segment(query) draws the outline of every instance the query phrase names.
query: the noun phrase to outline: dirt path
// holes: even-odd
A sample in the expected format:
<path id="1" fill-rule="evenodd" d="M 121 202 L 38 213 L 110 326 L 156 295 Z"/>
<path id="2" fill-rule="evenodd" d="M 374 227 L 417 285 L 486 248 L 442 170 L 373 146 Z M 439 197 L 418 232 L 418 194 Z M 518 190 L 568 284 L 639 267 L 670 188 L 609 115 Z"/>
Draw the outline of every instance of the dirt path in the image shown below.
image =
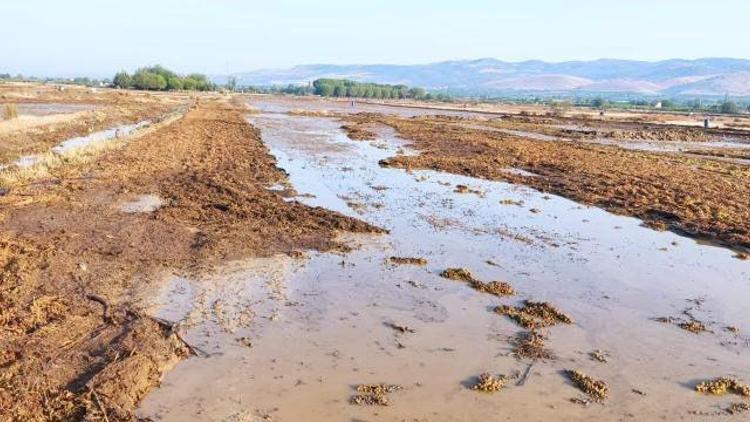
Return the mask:
<path id="1" fill-rule="evenodd" d="M 210 271 L 214 264 L 230 259 L 310 249 L 330 250 L 344 248 L 333 237 L 341 231 L 378 232 L 374 227 L 330 211 L 285 201 L 281 194 L 266 188 L 285 179 L 253 128 L 245 121 L 243 109 L 223 101 L 206 101 L 194 108 L 183 118 L 118 148 L 87 164 L 56 169 L 50 178 L 15 189 L 0 198 L 0 364 L 0 410 L 7 418 L 20 420 L 75 419 L 128 420 L 136 403 L 158 382 L 162 373 L 180 359 L 196 352 L 179 339 L 179 328 L 144 316 L 134 302 L 146 287 L 172 274 L 198 274 Z"/>

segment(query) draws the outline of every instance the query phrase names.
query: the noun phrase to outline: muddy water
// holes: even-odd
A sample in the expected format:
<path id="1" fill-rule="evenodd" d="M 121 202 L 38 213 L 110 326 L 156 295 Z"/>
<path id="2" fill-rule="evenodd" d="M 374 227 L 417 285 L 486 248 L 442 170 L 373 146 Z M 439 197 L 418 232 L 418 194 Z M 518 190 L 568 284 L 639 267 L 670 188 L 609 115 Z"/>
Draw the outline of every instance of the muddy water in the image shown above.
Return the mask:
<path id="1" fill-rule="evenodd" d="M 167 374 L 162 386 L 143 401 L 139 415 L 159 420 L 389 421 L 394 420 L 621 420 L 692 419 L 690 411 L 713 412 L 736 400 L 700 396 L 691 389 L 699 379 L 733 374 L 750 382 L 747 299 L 750 295 L 750 263 L 734 259 L 732 252 L 641 227 L 638 220 L 614 215 L 523 187 L 427 171 L 409 172 L 378 167 L 377 160 L 408 151 L 388 130 L 376 142 L 350 142 L 334 119 L 288 116 L 282 107 L 251 117 L 299 195 L 294 200 L 352 215 L 391 230 L 388 235 L 347 237 L 356 250 L 347 254 L 310 253 L 304 258 L 275 257 L 232 263 L 211 278 L 196 281 L 176 277 L 155 295 L 154 315 L 181 323 L 183 337 L 199 350 L 199 356 L 189 359 Z M 490 311 L 494 305 L 515 303 L 524 298 L 548 300 L 575 319 L 574 325 L 552 327 L 548 344 L 558 358 L 532 364 L 514 358 L 509 340 L 520 328 Z M 438 273 L 448 267 L 468 267 L 479 279 L 509 281 L 519 293 L 517 297 L 502 299 L 480 293 L 463 284 L 441 278 Z M 580 369 L 610 385 L 610 400 L 585 407 L 569 401 L 583 396 L 560 374 L 563 369 Z M 348 404 L 355 385 L 362 383 L 401 384 L 405 389 L 391 394 L 389 407 L 362 407 Z M 485 371 L 509 375 L 529 373 L 524 382 L 511 381 L 505 389 L 489 396 L 466 388 L 474 376 Z M 695 335 L 672 325 L 653 321 L 655 317 L 681 317 L 686 309 L 714 332 Z M 389 256 L 427 258 L 426 267 L 387 264 Z M 608 354 L 608 363 L 594 362 L 587 354 L 598 349 Z M 398 332 L 387 324 L 406 325 L 415 332 Z M 467 185 L 473 193 L 455 193 L 457 184 Z M 739 336 L 723 329 L 729 325 L 740 328 Z"/>

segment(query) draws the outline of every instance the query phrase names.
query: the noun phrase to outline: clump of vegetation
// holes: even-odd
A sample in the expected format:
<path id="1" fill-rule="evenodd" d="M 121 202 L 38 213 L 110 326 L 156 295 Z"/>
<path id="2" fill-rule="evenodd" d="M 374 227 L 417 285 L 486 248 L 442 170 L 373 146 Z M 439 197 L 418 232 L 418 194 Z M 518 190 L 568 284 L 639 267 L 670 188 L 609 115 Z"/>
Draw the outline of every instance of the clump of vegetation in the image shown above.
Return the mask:
<path id="1" fill-rule="evenodd" d="M 413 265 L 424 266 L 428 264 L 427 259 L 420 257 L 401 257 L 391 256 L 388 260 L 391 264 L 400 265 Z"/>
<path id="2" fill-rule="evenodd" d="M 496 307 L 494 310 L 498 314 L 507 316 L 521 326 L 528 329 L 534 329 L 556 325 L 560 323 L 571 324 L 573 320 L 550 304 L 546 302 L 537 302 L 525 300 L 522 306 L 514 306 L 504 305 Z"/>
<path id="3" fill-rule="evenodd" d="M 326 97 L 372 98 L 379 99 L 402 99 L 406 98 L 421 99 L 426 99 L 426 93 L 424 89 L 420 88 L 410 88 L 405 85 L 393 85 L 369 83 L 364 83 L 343 79 L 334 79 L 322 78 L 313 81 L 314 94 Z"/>
<path id="4" fill-rule="evenodd" d="M 113 79 L 112 86 L 118 88 L 158 91 L 188 90 L 189 91 L 207 91 L 216 89 L 216 87 L 205 75 L 195 73 L 184 76 L 179 75 L 172 71 L 158 65 L 138 69 L 132 76 L 124 71 L 117 73 Z"/>
<path id="5" fill-rule="evenodd" d="M 11 104 L 6 104 L 4 108 L 4 119 L 6 120 L 10 120 L 18 118 L 18 112 L 16 104 L 10 103 Z"/>
<path id="6" fill-rule="evenodd" d="M 398 385 L 374 384 L 363 384 L 356 387 L 358 393 L 350 398 L 350 403 L 357 405 L 370 405 L 387 406 L 391 403 L 388 399 L 387 394 L 403 389 L 403 387 Z"/>
<path id="7" fill-rule="evenodd" d="M 608 396 L 608 386 L 604 381 L 596 380 L 579 370 L 567 370 L 566 374 L 573 384 L 595 401 L 600 402 L 606 400 Z"/>
<path id="8" fill-rule="evenodd" d="M 484 373 L 479 376 L 477 382 L 470 388 L 473 390 L 489 393 L 492 393 L 501 390 L 505 385 L 505 376 L 499 376 L 495 377 L 488 373 Z"/>
<path id="9" fill-rule="evenodd" d="M 513 342 L 514 346 L 514 353 L 517 358 L 535 360 L 544 360 L 553 359 L 554 355 L 551 350 L 547 349 L 545 345 L 546 336 L 535 330 L 519 332 Z"/>
<path id="10" fill-rule="evenodd" d="M 508 282 L 494 281 L 487 283 L 480 281 L 473 276 L 469 270 L 462 268 L 450 268 L 441 272 L 440 276 L 451 280 L 467 282 L 472 288 L 481 292 L 491 294 L 497 296 L 511 296 L 515 294 L 515 290 Z"/>
<path id="11" fill-rule="evenodd" d="M 729 393 L 729 392 L 750 398 L 750 385 L 740 383 L 737 379 L 725 377 L 721 377 L 711 380 L 702 382 L 695 387 L 697 391 L 705 394 L 722 395 Z"/>

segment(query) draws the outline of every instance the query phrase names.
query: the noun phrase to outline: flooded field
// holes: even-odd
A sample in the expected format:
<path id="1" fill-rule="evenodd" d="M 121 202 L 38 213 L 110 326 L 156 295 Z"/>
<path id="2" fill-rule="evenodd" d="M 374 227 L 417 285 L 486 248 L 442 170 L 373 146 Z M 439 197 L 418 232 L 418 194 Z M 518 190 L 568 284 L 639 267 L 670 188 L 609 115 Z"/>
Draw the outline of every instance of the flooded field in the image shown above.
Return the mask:
<path id="1" fill-rule="evenodd" d="M 352 252 L 305 252 L 235 261 L 204 277 L 177 276 L 143 293 L 154 317 L 175 325 L 195 354 L 166 375 L 160 387 L 143 400 L 137 415 L 156 420 L 274 420 L 384 420 L 446 421 L 461 420 L 641 420 L 686 419 L 722 415 L 738 396 L 710 397 L 695 392 L 697 383 L 725 375 L 747 381 L 750 319 L 745 302 L 750 293 L 750 266 L 729 250 L 642 226 L 641 220 L 617 215 L 524 186 L 433 171 L 381 167 L 380 160 L 417 154 L 387 126 L 376 126 L 374 141 L 351 141 L 336 118 L 301 115 L 300 109 L 316 111 L 335 107 L 267 100 L 250 102 L 258 112 L 247 117 L 289 178 L 284 184 L 266 186 L 291 201 L 335 211 L 388 230 L 384 235 L 340 235 Z M 522 306 L 525 301 L 547 302 L 570 318 L 570 323 L 528 330 L 497 310 L 503 305 Z M 608 385 L 607 399 L 600 402 L 576 388 L 568 371 L 579 370 Z M 358 385 L 398 385 L 386 394 L 388 406 L 363 405 Z M 479 374 L 503 375 L 505 387 L 493 394 L 472 390 Z M 519 342 L 530 333 L 541 335 L 546 353 L 533 358 L 520 352 Z M 493 281 L 507 282 L 516 295 L 498 296 L 481 289 Z M 479 281 L 474 284 L 445 278 L 447 269 L 465 269 Z M 385 106 L 356 106 L 356 111 L 384 112 Z M 424 115 L 425 111 L 400 108 L 401 116 Z M 534 177 L 521 169 L 508 168 L 507 172 Z M 352 108 L 338 103 L 338 112 L 350 113 Z"/>

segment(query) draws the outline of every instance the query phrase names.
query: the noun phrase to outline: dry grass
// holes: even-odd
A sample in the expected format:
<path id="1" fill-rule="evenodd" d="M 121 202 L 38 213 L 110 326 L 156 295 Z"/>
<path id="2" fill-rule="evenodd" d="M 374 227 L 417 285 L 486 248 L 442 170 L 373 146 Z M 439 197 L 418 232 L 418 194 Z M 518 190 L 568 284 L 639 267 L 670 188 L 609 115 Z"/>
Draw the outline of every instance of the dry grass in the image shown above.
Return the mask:
<path id="1" fill-rule="evenodd" d="M 4 119 L 7 120 L 12 120 L 18 118 L 18 112 L 16 104 L 6 104 L 4 108 Z"/>

